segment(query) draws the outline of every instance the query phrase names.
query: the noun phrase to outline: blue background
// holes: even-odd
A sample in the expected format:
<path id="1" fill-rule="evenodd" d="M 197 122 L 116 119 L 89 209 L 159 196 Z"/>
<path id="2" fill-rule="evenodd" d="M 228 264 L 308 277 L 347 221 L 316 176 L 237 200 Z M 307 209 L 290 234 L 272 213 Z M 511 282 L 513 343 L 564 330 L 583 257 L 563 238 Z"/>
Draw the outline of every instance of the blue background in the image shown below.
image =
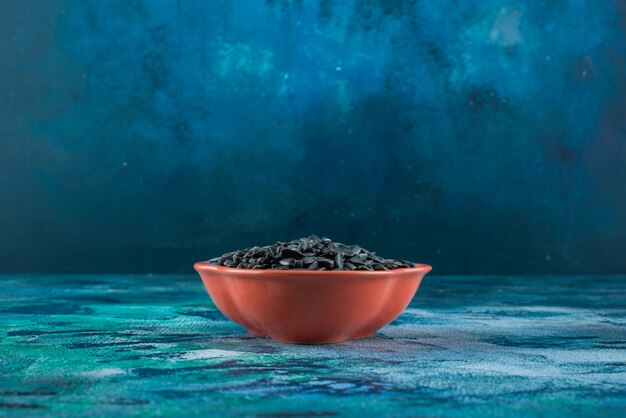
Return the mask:
<path id="1" fill-rule="evenodd" d="M 626 6 L 620 1 L 477 2 L 352 0 L 282 1 L 16 1 L 0 1 L 0 271 L 189 272 L 193 261 L 209 258 L 233 249 L 316 233 L 341 241 L 360 244 L 383 255 L 427 262 L 439 273 L 622 273 L 626 272 Z"/>

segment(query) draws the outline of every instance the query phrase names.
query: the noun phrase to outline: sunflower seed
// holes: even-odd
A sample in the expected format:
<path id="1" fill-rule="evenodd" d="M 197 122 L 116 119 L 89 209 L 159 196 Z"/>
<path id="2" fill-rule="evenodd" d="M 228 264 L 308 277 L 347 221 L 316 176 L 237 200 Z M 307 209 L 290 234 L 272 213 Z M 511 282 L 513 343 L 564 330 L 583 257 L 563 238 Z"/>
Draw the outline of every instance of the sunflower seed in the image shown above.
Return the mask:
<path id="1" fill-rule="evenodd" d="M 379 262 L 384 262 L 384 258 L 383 258 L 379 256 L 374 253 L 370 253 L 369 257 L 376 262 L 381 263 Z"/>
<path id="2" fill-rule="evenodd" d="M 293 265 L 295 260 L 292 258 L 287 258 L 280 260 L 280 262 L 279 263 L 284 266 L 289 266 Z"/>
<path id="3" fill-rule="evenodd" d="M 357 256 L 354 256 L 349 259 L 352 263 L 360 265 L 364 264 L 364 260 Z"/>
<path id="4" fill-rule="evenodd" d="M 331 269 L 334 268 L 334 263 L 333 261 L 322 257 L 318 257 L 317 261 L 319 266 Z"/>
<path id="5" fill-rule="evenodd" d="M 303 258 L 304 256 L 301 252 L 295 249 L 287 248 L 282 251 L 281 255 L 284 257 L 288 257 L 292 258 L 299 259 Z"/>
<path id="6" fill-rule="evenodd" d="M 341 253 L 337 253 L 335 259 L 335 263 L 338 269 L 339 268 L 343 268 L 344 264 L 343 256 Z"/>
<path id="7" fill-rule="evenodd" d="M 360 246 L 356 245 L 351 245 L 346 248 L 346 255 L 350 256 L 354 256 L 356 255 L 362 250 Z"/>

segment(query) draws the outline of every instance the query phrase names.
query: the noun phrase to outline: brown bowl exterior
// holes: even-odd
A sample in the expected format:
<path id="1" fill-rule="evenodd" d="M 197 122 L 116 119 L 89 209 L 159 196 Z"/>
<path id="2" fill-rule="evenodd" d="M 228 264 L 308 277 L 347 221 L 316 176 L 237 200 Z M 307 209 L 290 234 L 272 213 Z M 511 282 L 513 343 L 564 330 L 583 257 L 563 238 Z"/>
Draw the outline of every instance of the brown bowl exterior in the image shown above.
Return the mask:
<path id="1" fill-rule="evenodd" d="M 194 266 L 216 306 L 224 315 L 256 336 L 268 337 L 285 342 L 300 343 L 330 343 L 369 336 L 399 316 L 412 300 L 423 278 L 432 269 L 429 265 L 418 264 L 414 267 L 382 271 L 331 271 L 239 269 L 213 265 L 199 261 Z"/>

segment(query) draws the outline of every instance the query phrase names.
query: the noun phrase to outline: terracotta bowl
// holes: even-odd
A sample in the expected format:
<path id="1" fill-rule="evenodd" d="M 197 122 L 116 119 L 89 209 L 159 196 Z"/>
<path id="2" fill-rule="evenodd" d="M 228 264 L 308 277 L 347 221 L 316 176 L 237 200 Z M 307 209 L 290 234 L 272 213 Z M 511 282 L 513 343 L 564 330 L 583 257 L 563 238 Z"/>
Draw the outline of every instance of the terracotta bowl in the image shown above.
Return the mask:
<path id="1" fill-rule="evenodd" d="M 381 271 L 319 271 L 297 270 L 263 270 L 241 269 L 210 265 L 206 262 L 198 262 L 193 266 L 200 275 L 206 289 L 217 307 L 224 315 L 256 336 L 267 337 L 286 342 L 299 343 L 330 343 L 369 336 L 399 316 L 412 300 L 425 274 L 432 269 L 430 265 L 418 264 L 413 268 L 409 268 Z"/>

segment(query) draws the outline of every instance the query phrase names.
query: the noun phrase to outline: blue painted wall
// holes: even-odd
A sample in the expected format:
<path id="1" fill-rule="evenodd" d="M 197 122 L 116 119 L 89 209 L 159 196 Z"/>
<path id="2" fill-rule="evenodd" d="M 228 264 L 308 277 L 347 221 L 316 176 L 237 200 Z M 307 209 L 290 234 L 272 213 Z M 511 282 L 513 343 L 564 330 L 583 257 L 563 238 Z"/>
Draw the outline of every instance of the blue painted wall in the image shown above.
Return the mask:
<path id="1" fill-rule="evenodd" d="M 1 1 L 0 8 L 0 271 L 190 271 L 190 263 L 239 247 L 290 239 L 312 233 L 361 244 L 384 255 L 432 263 L 438 273 L 626 273 L 626 7 L 622 1 L 384 1 L 380 0 L 222 1 Z"/>

